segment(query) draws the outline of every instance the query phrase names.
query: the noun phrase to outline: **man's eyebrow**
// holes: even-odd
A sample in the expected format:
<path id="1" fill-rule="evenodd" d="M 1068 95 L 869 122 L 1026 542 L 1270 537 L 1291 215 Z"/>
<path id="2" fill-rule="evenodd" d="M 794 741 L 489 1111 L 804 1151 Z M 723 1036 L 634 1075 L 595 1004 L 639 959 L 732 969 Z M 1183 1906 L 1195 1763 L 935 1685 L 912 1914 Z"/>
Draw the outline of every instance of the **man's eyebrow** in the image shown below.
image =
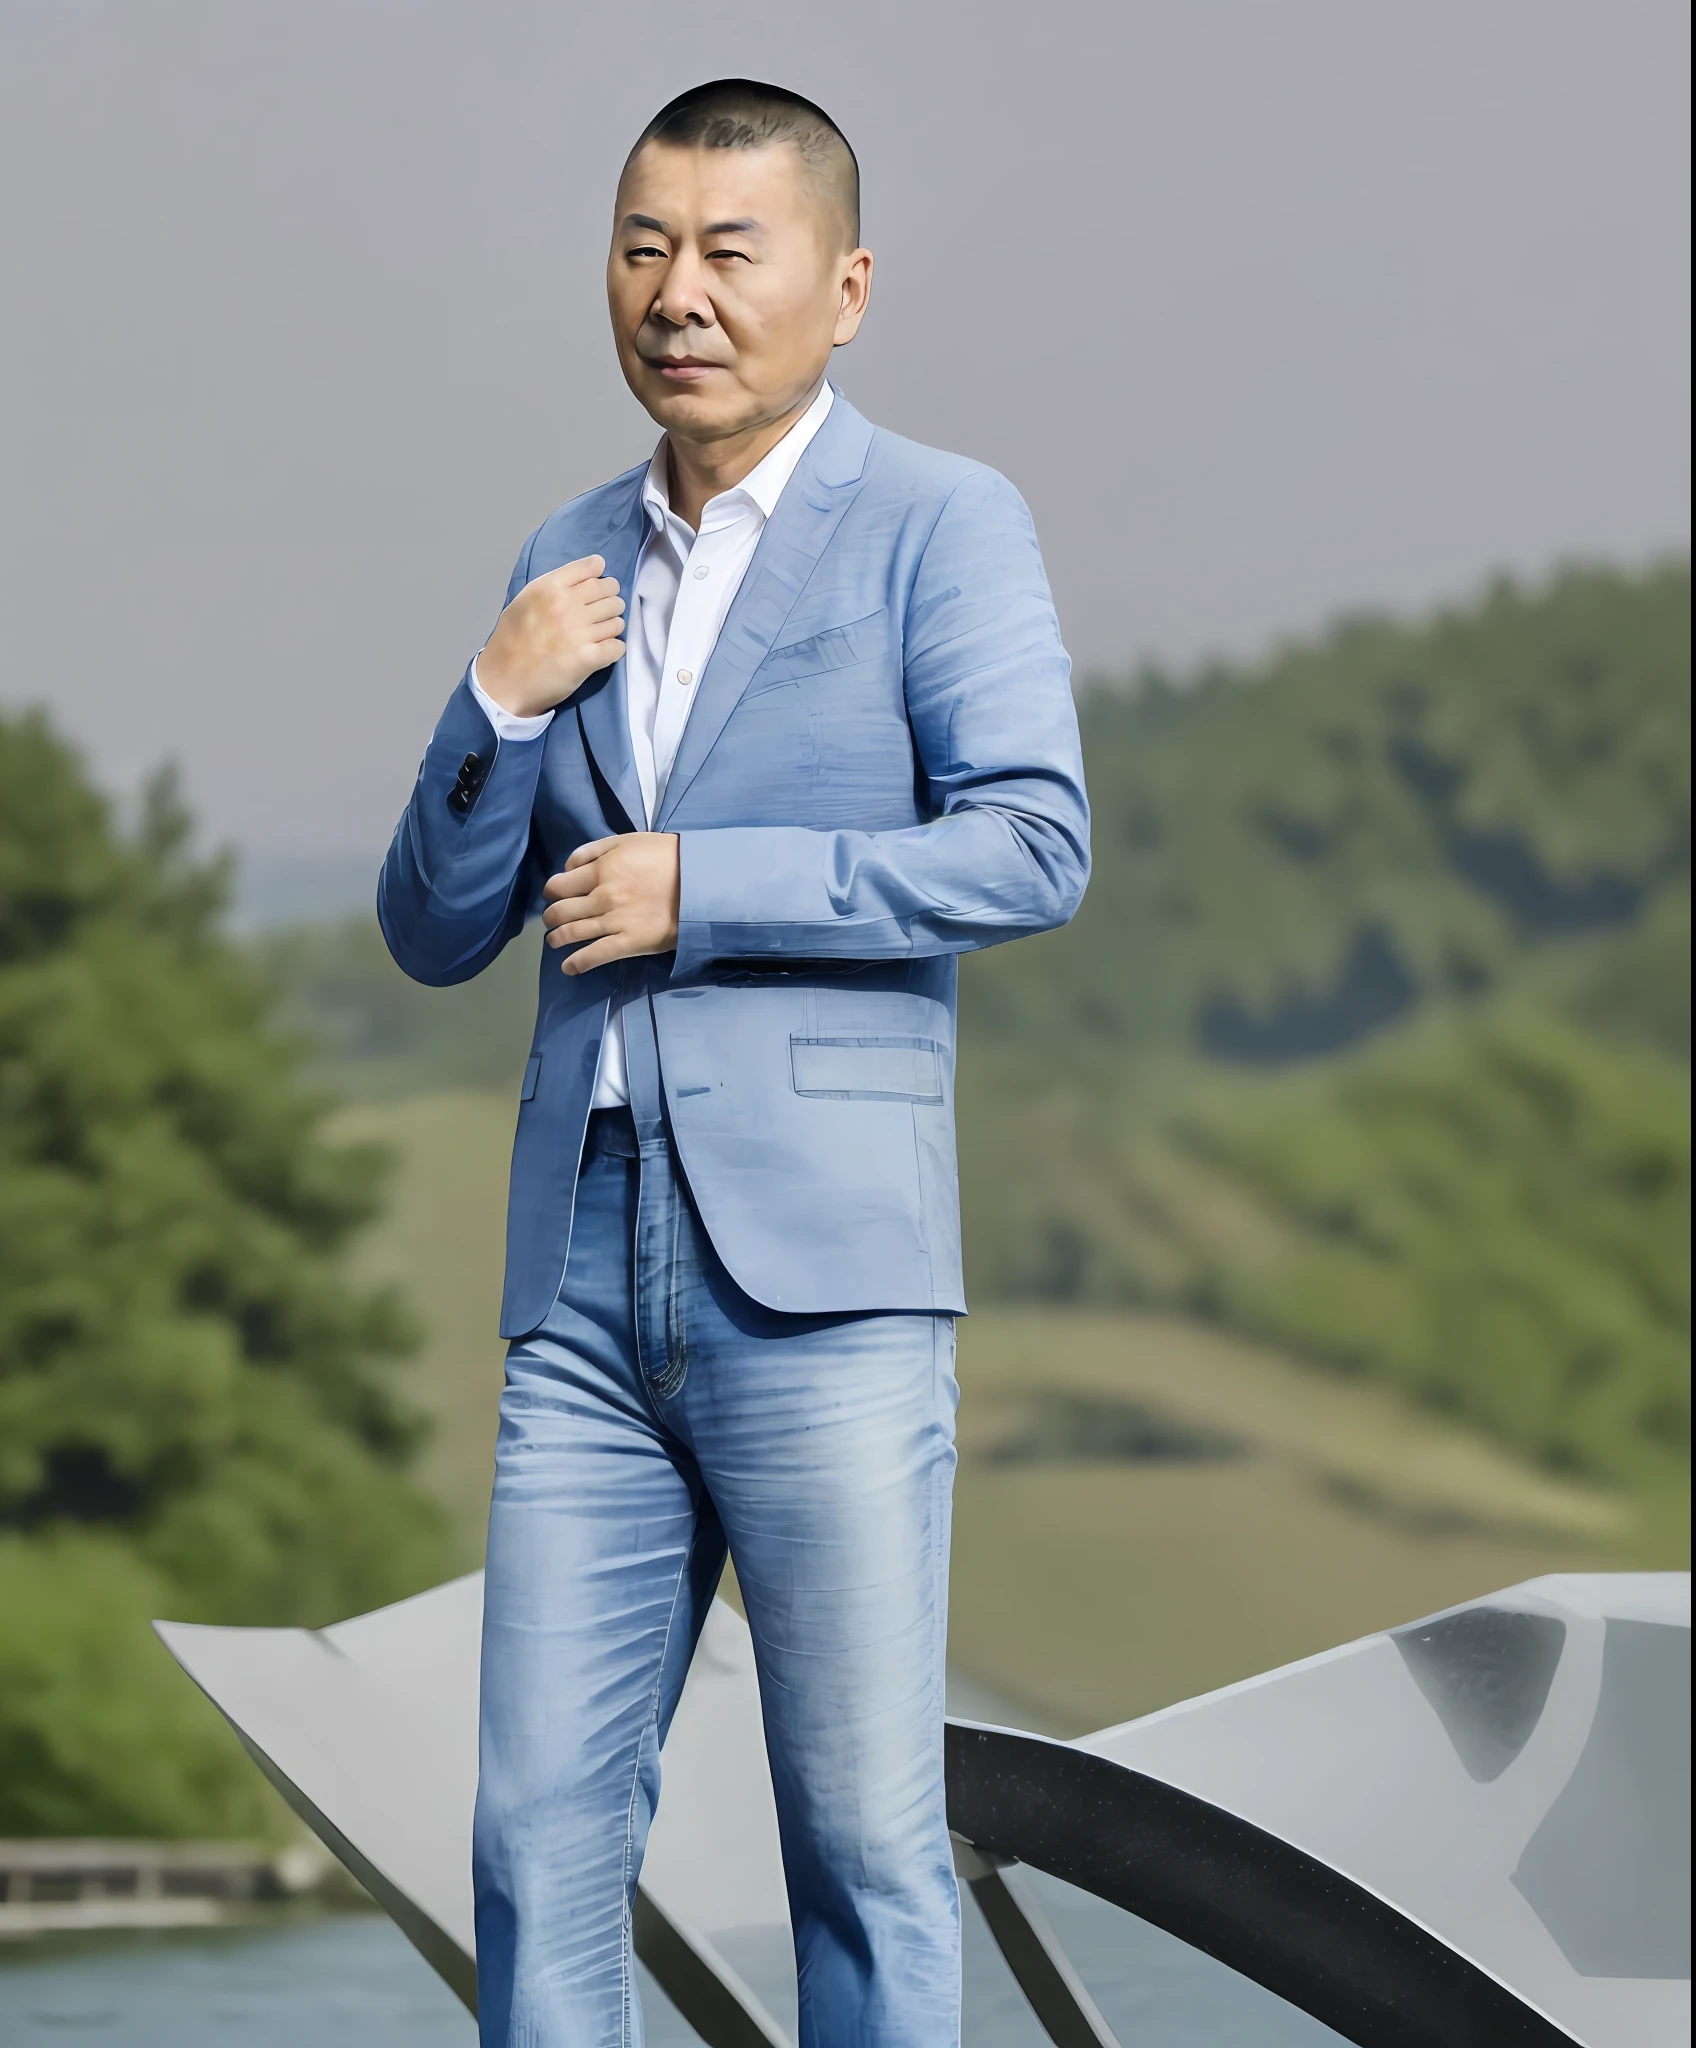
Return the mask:
<path id="1" fill-rule="evenodd" d="M 708 237 L 731 235 L 736 236 L 753 236 L 764 232 L 761 223 L 750 217 L 714 222 L 701 231 Z M 674 234 L 671 225 L 657 218 L 638 213 L 630 213 L 623 217 L 622 226 L 662 234 L 669 238 Z"/>

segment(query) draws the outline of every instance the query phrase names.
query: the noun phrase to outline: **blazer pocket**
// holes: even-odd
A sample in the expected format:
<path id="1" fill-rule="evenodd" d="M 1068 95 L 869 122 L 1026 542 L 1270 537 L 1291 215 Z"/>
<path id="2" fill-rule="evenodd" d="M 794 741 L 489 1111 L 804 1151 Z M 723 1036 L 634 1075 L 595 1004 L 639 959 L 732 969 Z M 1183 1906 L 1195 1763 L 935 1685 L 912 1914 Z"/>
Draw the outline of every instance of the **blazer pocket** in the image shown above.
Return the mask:
<path id="1" fill-rule="evenodd" d="M 790 1036 L 792 1084 L 796 1093 L 804 1097 L 847 1100 L 877 1100 L 932 1104 L 942 1103 L 942 1047 L 936 1040 L 914 1037 L 808 1037 Z"/>
<path id="2" fill-rule="evenodd" d="M 747 694 L 757 694 L 765 688 L 853 665 L 873 657 L 880 650 L 884 637 L 882 626 L 888 611 L 882 607 L 863 618 L 825 629 L 772 650 L 757 669 Z"/>
<path id="3" fill-rule="evenodd" d="M 528 1059 L 524 1072 L 519 1098 L 521 1102 L 529 1102 L 535 1097 L 543 1055 L 535 1054 Z"/>

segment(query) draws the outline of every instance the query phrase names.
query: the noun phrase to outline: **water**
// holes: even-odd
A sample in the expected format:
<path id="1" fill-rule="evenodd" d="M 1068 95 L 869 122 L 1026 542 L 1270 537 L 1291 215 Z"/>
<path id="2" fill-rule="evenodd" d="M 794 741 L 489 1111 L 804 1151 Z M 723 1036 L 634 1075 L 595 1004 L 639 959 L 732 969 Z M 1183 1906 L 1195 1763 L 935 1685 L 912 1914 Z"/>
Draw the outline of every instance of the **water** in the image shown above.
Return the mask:
<path id="1" fill-rule="evenodd" d="M 45 1939 L 0 1950 L 0 2045 L 12 2048 L 67 2048 L 71 2042 L 101 2048 L 304 2048 L 474 2048 L 475 2029 L 459 2003 L 385 1917 L 351 1913 L 268 1928 L 226 1928 L 182 1933 Z"/>
<path id="2" fill-rule="evenodd" d="M 264 1926 L 167 1934 L 63 1938 L 0 1947 L 0 2048 L 328 2048 L 475 2048 L 475 2027 L 461 2006 L 386 1917 L 352 1914 Z M 1341 2038 L 1184 1945 L 1072 1888 L 1025 1874 L 1091 1991 L 1126 2048 L 1340 2048 Z M 1025 2005 L 968 1894 L 966 1905 L 966 2048 L 1046 2048 L 1046 2037 Z M 699 2048 L 699 2039 L 643 1972 L 643 1999 L 649 2048 Z"/>
<path id="3" fill-rule="evenodd" d="M 1349 2048 L 1344 2038 L 1265 1990 L 1180 1941 L 1089 1894 L 1038 1873 L 1021 1870 L 1017 1881 L 1028 1887 L 1123 2048 L 1292 2048 Z M 973 1989 L 993 1981 L 990 1969 L 975 1970 L 969 1926 L 965 2042 L 974 2048 L 1045 2048 L 1048 2040 L 1025 2007 L 1026 2034 L 996 2030 L 994 2023 L 974 2032 Z M 982 1941 L 1011 1994 L 1024 2004 L 975 1908 Z"/>

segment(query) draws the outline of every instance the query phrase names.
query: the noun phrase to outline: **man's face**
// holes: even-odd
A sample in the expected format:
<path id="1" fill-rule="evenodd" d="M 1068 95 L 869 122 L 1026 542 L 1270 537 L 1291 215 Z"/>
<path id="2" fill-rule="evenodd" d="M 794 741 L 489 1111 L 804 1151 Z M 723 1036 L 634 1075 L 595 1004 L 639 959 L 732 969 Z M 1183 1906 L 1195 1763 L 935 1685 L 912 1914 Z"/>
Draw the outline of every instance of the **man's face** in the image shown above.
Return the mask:
<path id="1" fill-rule="evenodd" d="M 620 184 L 608 271 L 609 306 L 621 366 L 633 392 L 658 424 L 685 440 L 708 443 L 758 428 L 791 412 L 818 386 L 833 347 L 856 332 L 869 288 L 870 256 L 844 247 L 841 220 L 790 143 L 750 149 L 706 149 L 651 142 L 633 159 Z"/>

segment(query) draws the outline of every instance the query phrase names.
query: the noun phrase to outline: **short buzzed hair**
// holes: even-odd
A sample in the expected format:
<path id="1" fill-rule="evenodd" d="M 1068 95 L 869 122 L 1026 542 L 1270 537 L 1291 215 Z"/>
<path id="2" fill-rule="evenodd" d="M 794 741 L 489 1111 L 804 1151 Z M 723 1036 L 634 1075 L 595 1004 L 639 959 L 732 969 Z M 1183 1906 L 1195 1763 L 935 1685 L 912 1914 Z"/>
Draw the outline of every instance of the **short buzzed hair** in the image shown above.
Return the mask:
<path id="1" fill-rule="evenodd" d="M 676 97 L 649 122 L 626 159 L 626 169 L 648 142 L 712 149 L 752 149 L 787 142 L 795 148 L 828 200 L 840 210 L 847 236 L 845 248 L 857 247 L 860 233 L 859 167 L 854 152 L 836 123 L 816 104 L 781 87 L 745 79 L 722 79 L 700 85 Z"/>

